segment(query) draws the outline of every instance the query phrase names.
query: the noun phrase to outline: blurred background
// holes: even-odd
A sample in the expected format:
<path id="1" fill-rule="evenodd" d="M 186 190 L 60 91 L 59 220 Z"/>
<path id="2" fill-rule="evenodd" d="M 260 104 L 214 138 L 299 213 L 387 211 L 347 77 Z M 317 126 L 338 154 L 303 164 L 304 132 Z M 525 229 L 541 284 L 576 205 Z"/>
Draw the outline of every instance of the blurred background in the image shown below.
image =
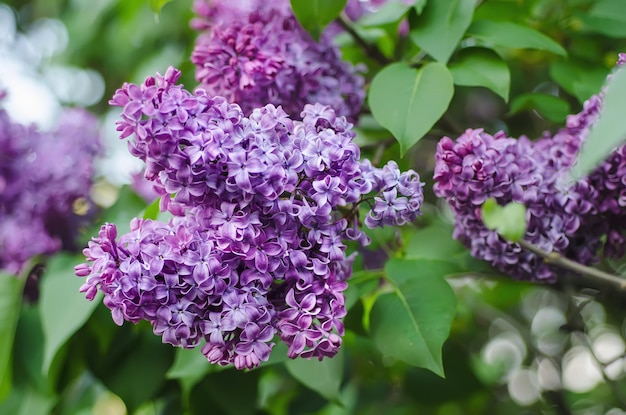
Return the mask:
<path id="1" fill-rule="evenodd" d="M 59 308 L 65 305 L 36 296 L 21 308 L 14 347 L 12 390 L 0 404 L 0 414 L 175 414 L 179 413 L 356 414 L 626 414 L 626 329 L 625 298 L 563 285 L 551 287 L 511 281 L 488 269 L 484 275 L 465 275 L 448 279 L 458 298 L 458 312 L 443 354 L 446 378 L 385 358 L 368 342 L 362 319 L 367 306 L 367 289 L 359 285 L 347 293 L 355 298 L 346 320 L 345 348 L 329 375 L 312 371 L 310 375 L 338 385 L 336 397 L 299 380 L 299 370 L 275 363 L 249 373 L 213 368 L 205 361 L 161 343 L 147 325 L 116 327 L 103 304 L 87 304 L 85 321 L 72 322 L 59 336 L 54 352 L 40 346 L 47 326 L 40 318 L 39 307 Z M 174 66 L 183 70 L 182 82 L 191 90 L 195 85 L 193 65 L 188 61 L 197 35 L 190 28 L 192 0 L 172 0 L 157 15 L 144 0 L 7 0 L 0 2 L 0 89 L 8 94 L 1 105 L 16 122 L 36 125 L 43 130 L 55 127 L 62 107 L 84 107 L 98 117 L 104 150 L 96 163 L 96 177 L 92 197 L 103 213 L 94 222 L 111 219 L 125 223 L 149 204 L 128 186 L 142 167 L 118 138 L 114 123 L 120 112 L 106 102 L 124 82 L 141 83 L 145 77 Z M 491 132 L 503 129 L 516 136 L 523 134 L 533 138 L 562 125 L 567 114 L 578 112 L 587 98 L 598 91 L 620 52 L 626 51 L 626 13 L 605 13 L 621 1 L 565 0 L 484 0 L 474 17 L 528 24 L 557 41 L 570 53 L 566 59 L 535 50 L 502 51 L 512 76 L 509 104 L 485 87 L 458 87 L 447 115 L 400 163 L 416 169 L 431 189 L 434 147 L 442 135 L 457 136 L 468 127 L 482 127 Z M 390 138 L 387 132 L 375 124 L 366 107 L 356 129 L 365 154 L 377 147 L 367 145 Z M 50 283 L 41 292 L 49 294 L 79 256 L 70 253 L 57 255 L 50 265 Z M 411 241 L 411 231 L 372 231 L 371 257 L 399 239 Z M 429 195 L 428 221 L 451 231 L 452 224 L 444 206 Z M 346 58 L 358 63 L 364 56 L 349 39 L 339 38 Z M 396 145 L 386 146 L 382 159 L 399 158 Z M 602 264 L 616 273 L 624 273 L 624 263 Z M 392 39 L 383 34 L 374 41 L 383 49 Z M 370 79 L 380 67 L 371 61 L 365 76 Z M 84 242 L 98 228 L 85 229 Z M 354 272 L 367 272 L 359 262 Z"/>

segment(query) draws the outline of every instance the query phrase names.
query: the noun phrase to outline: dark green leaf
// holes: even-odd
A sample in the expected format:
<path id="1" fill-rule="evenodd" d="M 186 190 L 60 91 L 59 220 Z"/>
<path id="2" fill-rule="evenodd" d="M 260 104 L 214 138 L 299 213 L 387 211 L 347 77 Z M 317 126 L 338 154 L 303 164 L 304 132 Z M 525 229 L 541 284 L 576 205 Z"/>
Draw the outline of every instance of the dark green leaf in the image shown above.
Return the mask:
<path id="1" fill-rule="evenodd" d="M 608 71 L 606 68 L 595 66 L 592 67 L 587 63 L 572 61 L 558 61 L 550 64 L 550 76 L 568 93 L 577 98 L 581 104 L 591 96 L 599 91 L 606 78 Z"/>
<path id="2" fill-rule="evenodd" d="M 338 16 L 345 6 L 347 0 L 290 0 L 291 5 L 294 13 L 300 23 L 311 35 L 316 40 L 318 40 L 325 26 L 334 20 Z"/>
<path id="3" fill-rule="evenodd" d="M 625 142 L 626 138 L 626 124 L 624 121 L 624 110 L 626 107 L 626 68 L 620 68 L 612 77 L 606 88 L 602 106 L 598 120 L 592 126 L 590 132 L 582 147 L 578 157 L 578 160 L 573 169 L 574 178 L 579 178 L 586 175 L 599 165 L 599 163 L 607 157 L 614 148 Z"/>
<path id="4" fill-rule="evenodd" d="M 379 296 L 371 312 L 371 332 L 373 340 L 383 354 L 403 361 L 414 366 L 425 368 L 440 376 L 444 376 L 441 350 L 443 344 L 449 336 L 450 328 L 456 312 L 456 296 L 444 278 L 447 275 L 456 271 L 456 267 L 443 261 L 421 260 L 405 260 L 391 259 L 385 268 L 393 292 Z"/>
<path id="5" fill-rule="evenodd" d="M 65 343 L 88 319 L 102 298 L 99 294 L 93 301 L 88 301 L 79 290 L 85 279 L 77 277 L 74 273 L 74 267 L 86 259 L 81 255 L 71 255 L 62 253 L 54 256 L 49 262 L 45 273 L 41 281 L 40 308 L 44 337 L 44 358 L 42 372 L 47 373 L 57 352 Z"/>
<path id="6" fill-rule="evenodd" d="M 20 309 L 22 301 L 22 293 L 26 276 L 17 277 L 0 271 L 0 317 L 0 357 L 0 401 L 6 397 L 12 386 L 11 362 L 12 351 L 17 323 L 20 313 Z"/>
<path id="7" fill-rule="evenodd" d="M 425 8 L 415 22 L 415 27 L 411 28 L 410 36 L 413 42 L 428 53 L 437 60 L 443 63 L 446 63 L 458 45 L 465 32 L 471 23 L 476 0 L 438 0 L 434 1 L 428 1 Z"/>
<path id="8" fill-rule="evenodd" d="M 400 149 L 402 156 L 426 134 L 446 111 L 454 93 L 453 78 L 445 65 L 438 63 L 431 63 L 418 70 L 413 69 L 404 63 L 395 63 L 385 68 L 374 77 L 370 89 L 368 100 L 369 105 L 376 120 L 384 127 L 390 130 L 400 144 Z"/>
<path id="9" fill-rule="evenodd" d="M 536 93 L 529 93 L 517 96 L 512 101 L 510 105 L 510 111 L 508 115 L 514 115 L 527 110 L 535 110 L 543 117 L 555 123 L 563 123 L 565 119 L 570 112 L 569 104 L 564 100 L 552 95 Z"/>
<path id="10" fill-rule="evenodd" d="M 563 56 L 568 55 L 563 47 L 547 36 L 529 27 L 510 22 L 493 21 L 485 20 L 479 20 L 472 23 L 472 24 L 466 32 L 474 37 L 479 39 L 488 44 L 513 48 L 544 50 Z"/>
<path id="11" fill-rule="evenodd" d="M 391 23 L 396 23 L 403 17 L 411 7 L 411 6 L 399 1 L 390 1 L 385 4 L 378 10 L 374 13 L 367 14 L 358 20 L 358 24 L 363 27 L 374 26 L 378 26 Z"/>
<path id="12" fill-rule="evenodd" d="M 150 331 L 144 330 L 138 336 L 131 339 L 127 331 L 125 340 L 129 342 L 128 349 L 122 353 L 118 350 L 107 350 L 107 355 L 97 362 L 100 366 L 96 373 L 105 385 L 122 399 L 126 405 L 129 413 L 134 413 L 136 409 L 144 403 L 154 398 L 166 380 L 165 375 L 172 363 L 173 350 L 171 346 L 162 343 L 161 339 Z M 114 355 L 118 356 L 115 360 L 111 359 Z M 121 346 L 117 343 L 115 347 Z M 118 336 L 118 341 L 122 338 Z"/>
<path id="13" fill-rule="evenodd" d="M 453 63 L 449 65 L 449 69 L 454 79 L 455 85 L 470 86 L 480 86 L 488 88 L 508 102 L 510 83 L 510 72 L 507 65 L 498 54 L 489 49 L 481 48 L 467 48 L 461 50 Z"/>
<path id="14" fill-rule="evenodd" d="M 512 202 L 504 206 L 499 206 L 495 199 L 491 198 L 486 200 L 482 208 L 482 218 L 485 225 L 488 229 L 494 230 L 507 239 L 514 242 L 521 240 L 526 232 L 526 208 L 522 203 Z"/>
<path id="15" fill-rule="evenodd" d="M 325 358 L 321 361 L 314 358 L 310 360 L 299 358 L 287 361 L 285 366 L 290 374 L 305 386 L 317 392 L 322 396 L 329 400 L 337 402 L 340 400 L 340 388 L 343 376 L 344 362 L 342 349 L 338 354 L 331 358 Z"/>

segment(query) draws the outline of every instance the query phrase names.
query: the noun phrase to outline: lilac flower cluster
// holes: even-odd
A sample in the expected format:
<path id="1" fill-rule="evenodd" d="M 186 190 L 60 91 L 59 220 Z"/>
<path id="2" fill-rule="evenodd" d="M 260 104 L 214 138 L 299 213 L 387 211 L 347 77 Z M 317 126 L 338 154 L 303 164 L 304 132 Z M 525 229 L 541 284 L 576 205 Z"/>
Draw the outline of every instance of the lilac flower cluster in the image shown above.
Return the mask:
<path id="1" fill-rule="evenodd" d="M 567 171 L 575 163 L 577 155 L 591 127 L 598 117 L 603 98 L 603 91 L 586 101 L 580 113 L 568 116 L 566 125 L 551 138 L 548 134 L 533 143 L 524 137 L 517 139 L 507 137 L 503 131 L 491 136 L 481 130 L 468 130 L 455 141 L 447 137 L 442 138 L 437 147 L 434 190 L 436 195 L 446 198 L 455 215 L 454 236 L 470 248 L 473 256 L 485 260 L 512 277 L 529 280 L 554 281 L 557 277 L 556 270 L 536 255 L 522 249 L 519 244 L 507 242 L 495 232 L 487 229 L 481 220 L 481 208 L 486 198 L 495 198 L 501 206 L 512 201 L 522 203 L 527 207 L 527 231 L 523 239 L 548 252 L 556 252 L 583 264 L 590 264 L 597 260 L 598 251 L 603 248 L 605 256 L 621 256 L 624 252 L 626 221 L 624 215 L 626 204 L 626 145 L 615 149 L 608 158 L 588 176 L 573 183 L 567 182 Z"/>
<path id="2" fill-rule="evenodd" d="M 197 66 L 196 78 L 210 94 L 224 96 L 229 102 L 238 102 L 247 116 L 255 108 L 271 103 L 284 109 L 291 117 L 297 118 L 305 103 L 319 103 L 330 106 L 336 113 L 355 121 L 364 99 L 364 81 L 358 70 L 342 60 L 338 48 L 333 45 L 329 36 L 322 36 L 320 42 L 315 42 L 297 21 L 287 1 L 264 2 L 239 0 L 227 3 L 208 0 L 196 0 L 194 8 L 199 17 L 192 21 L 192 27 L 201 31 L 190 60 Z"/>
<path id="3" fill-rule="evenodd" d="M 105 294 L 104 303 L 112 310 L 114 322 L 147 320 L 166 343 L 190 349 L 203 343 L 202 352 L 212 364 L 234 364 L 237 369 L 252 368 L 268 358 L 276 336 L 288 345 L 289 358 L 334 356 L 341 344 L 345 311 L 343 292 L 351 272 L 352 256 L 346 256 L 345 241 L 352 240 L 365 244 L 369 241 L 359 226 L 359 209 L 362 203 L 373 206 L 366 219 L 366 225 L 400 224 L 413 220 L 420 212 L 423 185 L 414 171 L 401 173 L 394 162 L 377 169 L 366 161 L 359 161 L 360 153 L 349 122 L 324 104 L 306 105 L 301 113 L 302 121 L 292 120 L 283 110 L 270 104 L 253 110 L 248 118 L 238 106 L 201 88 L 192 93 L 175 84 L 181 72 L 170 68 L 164 76 L 149 77 L 142 85 L 126 84 L 116 92 L 110 104 L 124 108 L 118 127 L 122 138 L 131 137 L 129 151 L 146 163 L 146 175 L 161 196 L 161 208 L 175 215 L 168 223 L 135 219 L 130 233 L 117 238 L 115 225 L 107 223 L 84 251 L 88 261 L 76 268 L 77 275 L 87 278 L 81 289 L 92 300 L 99 289 Z"/>
<path id="4" fill-rule="evenodd" d="M 67 110 L 63 115 L 56 129 L 51 132 L 42 132 L 34 126 L 25 126 L 12 121 L 7 112 L 0 108 L 0 206 L 0 268 L 12 274 L 18 274 L 28 259 L 37 255 L 54 253 L 63 247 L 70 249 L 81 218 L 73 212 L 79 203 L 87 204 L 94 171 L 92 162 L 100 150 L 97 121 L 93 116 L 82 110 Z"/>

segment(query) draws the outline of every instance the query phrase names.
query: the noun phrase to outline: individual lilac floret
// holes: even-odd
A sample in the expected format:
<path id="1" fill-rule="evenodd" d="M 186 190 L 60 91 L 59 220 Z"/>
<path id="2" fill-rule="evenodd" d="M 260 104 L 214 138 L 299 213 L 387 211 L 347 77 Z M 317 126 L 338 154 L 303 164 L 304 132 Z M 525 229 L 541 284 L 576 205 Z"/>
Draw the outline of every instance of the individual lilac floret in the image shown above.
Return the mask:
<path id="1" fill-rule="evenodd" d="M 232 4 L 205 0 L 197 0 L 194 7 L 200 17 L 193 22 L 192 27 L 204 30 L 198 38 L 190 60 L 197 66 L 196 77 L 208 94 L 224 96 L 229 102 L 238 102 L 246 116 L 253 109 L 271 103 L 284 109 L 291 117 L 296 118 L 306 103 L 320 103 L 329 106 L 352 121 L 356 120 L 365 96 L 363 79 L 351 65 L 341 60 L 339 49 L 333 45 L 329 37 L 323 35 L 319 43 L 314 41 L 298 23 L 287 2 L 236 1 Z"/>
<path id="2" fill-rule="evenodd" d="M 88 262 L 77 267 L 76 274 L 87 279 L 81 290 L 91 300 L 99 289 L 105 294 L 104 303 L 112 310 L 114 322 L 147 320 L 164 342 L 189 349 L 204 343 L 201 349 L 209 362 L 222 365 L 234 364 L 237 369 L 252 368 L 267 360 L 276 338 L 289 345 L 288 357 L 323 358 L 337 354 L 344 331 L 345 302 L 343 292 L 351 272 L 352 256 L 346 257 L 346 240 L 368 243 L 359 221 L 360 203 L 370 203 L 393 190 L 407 202 L 394 208 L 394 218 L 383 216 L 368 225 L 412 221 L 421 211 L 422 185 L 416 172 L 401 173 L 393 162 L 380 170 L 360 160 L 360 150 L 353 140 L 352 125 L 331 108 L 320 104 L 304 106 L 300 121 L 291 119 L 281 108 L 270 105 L 253 109 L 247 118 L 238 106 L 198 88 L 193 94 L 174 84 L 181 73 L 171 67 L 164 76 L 151 77 L 141 86 L 127 84 L 117 91 L 110 104 L 125 107 L 118 128 L 122 138 L 130 137 L 129 150 L 147 164 L 145 174 L 162 196 L 160 206 L 175 215 L 168 223 L 135 219 L 131 225 L 131 233 L 117 237 L 114 225 L 107 223 L 84 251 Z"/>
<path id="3" fill-rule="evenodd" d="M 35 126 L 26 126 L 13 122 L 5 111 L 0 108 L 0 207 L 0 268 L 12 274 L 19 274 L 28 259 L 37 255 L 50 255 L 62 248 L 73 249 L 75 235 L 87 212 L 76 213 L 81 205 L 88 209 L 90 190 L 94 171 L 93 161 L 99 150 L 98 124 L 95 117 L 82 110 L 66 110 L 54 131 L 39 131 Z"/>

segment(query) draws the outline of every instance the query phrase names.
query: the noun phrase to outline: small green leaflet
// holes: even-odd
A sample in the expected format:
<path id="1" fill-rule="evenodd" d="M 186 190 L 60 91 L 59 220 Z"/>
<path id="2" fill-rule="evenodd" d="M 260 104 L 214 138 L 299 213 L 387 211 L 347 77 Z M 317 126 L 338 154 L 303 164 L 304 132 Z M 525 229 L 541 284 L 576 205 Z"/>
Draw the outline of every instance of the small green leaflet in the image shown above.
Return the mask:
<path id="1" fill-rule="evenodd" d="M 430 63 L 418 70 L 411 68 L 407 63 L 393 63 L 386 67 L 375 76 L 372 82 L 368 98 L 368 103 L 377 122 L 391 132 L 399 143 L 402 156 L 426 134 L 447 110 L 454 93 L 453 78 L 446 66 L 436 62 Z"/>
<path id="2" fill-rule="evenodd" d="M 308 31 L 312 38 L 318 41 L 323 29 L 338 16 L 346 5 L 347 0 L 289 0 L 294 13 L 303 28 Z"/>
<path id="3" fill-rule="evenodd" d="M 485 226 L 489 229 L 496 231 L 505 238 L 513 242 L 521 240 L 526 232 L 526 209 L 524 205 L 516 202 L 512 202 L 504 206 L 500 206 L 495 199 L 491 198 L 486 200 L 482 208 L 482 216 Z"/>

